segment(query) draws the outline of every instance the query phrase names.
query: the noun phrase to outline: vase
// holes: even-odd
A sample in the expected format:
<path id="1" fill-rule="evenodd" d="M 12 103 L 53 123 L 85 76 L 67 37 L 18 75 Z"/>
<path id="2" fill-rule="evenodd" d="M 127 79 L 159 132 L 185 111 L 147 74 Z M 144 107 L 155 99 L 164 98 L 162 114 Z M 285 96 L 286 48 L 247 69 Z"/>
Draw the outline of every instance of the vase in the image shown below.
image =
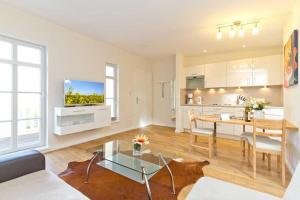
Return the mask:
<path id="1" fill-rule="evenodd" d="M 253 118 L 256 119 L 264 119 L 265 117 L 264 111 L 262 110 L 255 110 L 254 113 Z"/>
<path id="2" fill-rule="evenodd" d="M 141 156 L 142 155 L 141 151 L 142 147 L 142 145 L 137 143 L 134 143 L 133 146 L 133 156 Z"/>

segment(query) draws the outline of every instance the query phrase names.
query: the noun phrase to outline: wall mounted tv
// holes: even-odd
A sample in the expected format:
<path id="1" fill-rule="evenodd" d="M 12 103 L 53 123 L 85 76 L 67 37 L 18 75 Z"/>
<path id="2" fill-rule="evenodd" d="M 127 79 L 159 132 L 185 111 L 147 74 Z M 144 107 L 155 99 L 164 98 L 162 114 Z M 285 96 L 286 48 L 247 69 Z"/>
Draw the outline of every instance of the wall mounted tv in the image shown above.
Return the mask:
<path id="1" fill-rule="evenodd" d="M 64 105 L 67 106 L 91 105 L 95 105 L 104 104 L 104 83 L 102 82 L 92 82 L 88 81 L 72 80 L 65 80 L 64 83 Z"/>

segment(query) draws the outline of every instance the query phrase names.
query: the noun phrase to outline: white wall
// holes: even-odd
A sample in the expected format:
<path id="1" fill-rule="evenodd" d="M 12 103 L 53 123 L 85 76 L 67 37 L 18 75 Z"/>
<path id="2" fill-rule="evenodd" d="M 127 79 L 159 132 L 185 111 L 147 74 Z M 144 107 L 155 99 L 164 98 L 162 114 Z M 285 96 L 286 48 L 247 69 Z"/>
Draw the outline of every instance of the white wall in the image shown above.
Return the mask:
<path id="1" fill-rule="evenodd" d="M 300 96 L 300 84 L 286 89 L 284 89 L 284 103 L 285 117 L 299 127 L 300 127 L 300 106 L 299 102 Z M 300 159 L 300 136 L 299 132 L 292 132 L 288 134 L 288 146 L 287 159 L 289 167 L 294 170 L 297 163 Z M 284 29 L 283 41 L 283 45 L 285 44 L 294 29 L 298 29 L 300 32 L 300 0 L 296 0 L 291 15 L 287 21 L 286 27 Z M 300 48 L 299 44 L 298 45 Z"/>
<path id="2" fill-rule="evenodd" d="M 46 46 L 48 51 L 48 128 L 49 146 L 53 149 L 59 148 L 101 137 L 114 133 L 144 125 L 151 123 L 152 117 L 152 72 L 150 64 L 148 60 L 102 42 L 95 40 L 62 27 L 42 18 L 30 14 L 6 5 L 0 3 L 0 26 L 1 34 L 38 44 Z M 120 122 L 113 124 L 110 128 L 101 129 L 64 136 L 57 136 L 53 134 L 53 119 L 54 107 L 59 106 L 63 106 L 63 79 L 75 79 L 95 81 L 105 81 L 105 62 L 119 64 L 120 84 Z M 136 96 L 139 96 L 139 104 L 136 104 Z"/>
<path id="3" fill-rule="evenodd" d="M 177 62 L 175 63 L 176 69 L 176 132 L 183 132 L 183 126 L 181 104 L 180 105 L 181 94 L 180 92 L 182 88 L 185 88 L 185 79 L 183 75 L 184 71 L 183 66 L 184 68 L 184 65 L 185 59 L 183 55 L 177 52 L 175 60 Z"/>
<path id="4" fill-rule="evenodd" d="M 153 124 L 167 126 L 171 127 L 175 127 L 175 120 L 171 119 L 173 112 L 172 114 L 171 93 L 171 86 L 170 82 L 171 80 L 175 80 L 176 76 L 175 74 L 176 70 L 175 61 L 175 56 L 170 56 L 154 61 L 152 65 L 153 75 Z M 165 86 L 164 93 L 164 98 L 162 98 L 162 86 L 160 83 L 161 81 L 168 82 Z"/>

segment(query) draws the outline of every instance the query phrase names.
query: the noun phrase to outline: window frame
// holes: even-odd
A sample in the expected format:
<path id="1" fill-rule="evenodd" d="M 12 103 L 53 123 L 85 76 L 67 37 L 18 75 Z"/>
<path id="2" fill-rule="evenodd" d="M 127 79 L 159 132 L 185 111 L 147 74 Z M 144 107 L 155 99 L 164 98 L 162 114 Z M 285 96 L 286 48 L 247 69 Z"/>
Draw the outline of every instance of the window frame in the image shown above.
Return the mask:
<path id="1" fill-rule="evenodd" d="M 107 79 L 113 80 L 114 84 L 114 90 L 113 95 L 114 93 L 114 98 L 108 98 L 106 95 L 106 86 L 105 89 L 105 102 L 106 106 L 107 99 L 113 100 L 114 106 L 114 111 L 113 116 L 115 117 L 111 117 L 111 120 L 114 121 L 118 121 L 119 119 L 119 81 L 119 68 L 117 64 L 107 63 L 106 62 L 105 69 L 105 84 L 107 84 Z M 106 73 L 106 69 L 107 67 L 111 67 L 114 69 L 114 73 L 113 76 L 108 76 Z"/>
<path id="2" fill-rule="evenodd" d="M 3 154 L 19 151 L 26 149 L 38 148 L 46 145 L 47 131 L 47 68 L 47 50 L 45 46 L 39 45 L 29 42 L 5 36 L 0 34 L 0 40 L 6 42 L 12 43 L 12 59 L 4 59 L 0 58 L 0 63 L 9 64 L 12 66 L 12 91 L 0 91 L 0 93 L 11 93 L 11 114 L 12 116 L 10 120 L 0 121 L 0 123 L 5 122 L 11 122 L 11 145 L 9 149 L 5 150 L 0 150 L 0 155 Z M 39 92 L 34 92 L 18 91 L 18 66 L 37 68 L 40 70 L 40 87 L 41 87 Z M 18 119 L 18 94 L 39 94 L 41 98 L 40 99 L 40 117 L 26 118 Z M 30 145 L 18 146 L 18 122 L 28 120 L 40 120 L 40 128 L 39 132 L 40 142 L 36 143 Z M 20 61 L 19 62 L 17 57 L 18 45 L 41 50 L 41 63 L 37 64 Z"/>

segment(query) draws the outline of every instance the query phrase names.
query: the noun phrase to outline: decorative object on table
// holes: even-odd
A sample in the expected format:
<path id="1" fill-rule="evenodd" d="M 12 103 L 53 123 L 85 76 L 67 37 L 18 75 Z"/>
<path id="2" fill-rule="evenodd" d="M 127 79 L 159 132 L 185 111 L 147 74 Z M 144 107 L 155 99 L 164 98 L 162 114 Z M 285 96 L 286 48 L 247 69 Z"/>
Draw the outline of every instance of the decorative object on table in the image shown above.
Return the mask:
<path id="1" fill-rule="evenodd" d="M 229 120 L 230 120 L 230 115 L 228 114 L 220 114 L 220 119 L 224 121 Z"/>
<path id="2" fill-rule="evenodd" d="M 133 156 L 141 156 L 142 154 L 142 145 L 146 145 L 149 144 L 149 140 L 147 136 L 142 134 L 140 135 L 136 135 L 133 140 Z"/>
<path id="3" fill-rule="evenodd" d="M 298 30 L 294 30 L 292 34 L 289 38 L 284 47 L 284 87 L 287 88 L 294 85 L 298 84 Z"/>
<path id="4" fill-rule="evenodd" d="M 251 107 L 247 106 L 245 108 L 244 119 L 246 122 L 250 122 L 251 120 Z"/>
<path id="5" fill-rule="evenodd" d="M 251 109 L 252 112 L 253 110 L 253 118 L 258 119 L 263 119 L 264 117 L 264 113 L 263 108 L 264 110 L 265 106 L 269 104 L 269 102 L 265 102 L 264 100 L 258 100 L 255 98 L 250 97 L 245 103 L 245 106 Z M 249 113 L 248 114 L 249 116 Z"/>

